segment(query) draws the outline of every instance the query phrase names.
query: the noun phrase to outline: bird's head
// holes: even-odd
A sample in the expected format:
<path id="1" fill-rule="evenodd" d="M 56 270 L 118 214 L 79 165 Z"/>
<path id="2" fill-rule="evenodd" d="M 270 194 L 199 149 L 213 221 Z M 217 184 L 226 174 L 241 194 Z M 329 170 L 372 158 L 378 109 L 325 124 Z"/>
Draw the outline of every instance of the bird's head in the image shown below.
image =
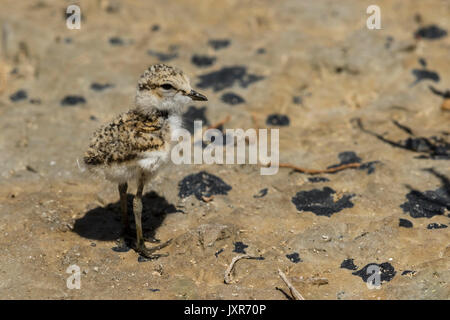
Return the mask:
<path id="1" fill-rule="evenodd" d="M 136 98 L 136 106 L 144 111 L 156 108 L 160 110 L 172 111 L 179 112 L 182 108 L 193 100 L 200 101 L 207 101 L 207 97 L 192 89 L 188 78 L 181 70 L 164 64 L 157 64 L 149 67 L 139 79 L 138 84 Z"/>

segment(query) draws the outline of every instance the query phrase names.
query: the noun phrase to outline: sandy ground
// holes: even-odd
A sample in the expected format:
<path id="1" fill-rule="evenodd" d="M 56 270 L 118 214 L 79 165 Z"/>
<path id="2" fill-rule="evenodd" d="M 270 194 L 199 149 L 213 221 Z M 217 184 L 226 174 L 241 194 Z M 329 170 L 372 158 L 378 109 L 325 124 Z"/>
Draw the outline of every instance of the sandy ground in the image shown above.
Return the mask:
<path id="1" fill-rule="evenodd" d="M 81 7 L 83 18 L 80 30 L 68 30 L 65 25 L 65 1 L 26 1 L 2 0 L 0 79 L 0 299 L 287 299 L 288 290 L 277 274 L 280 268 L 306 299 L 449 299 L 450 295 L 450 143 L 450 113 L 440 107 L 449 104 L 450 91 L 450 2 L 441 0 L 380 1 L 382 30 L 366 29 L 366 7 L 374 1 L 186 1 L 72 1 Z M 144 221 L 145 232 L 162 240 L 173 238 L 173 245 L 163 250 L 170 256 L 145 262 L 132 250 L 121 252 L 114 248 L 121 228 L 117 186 L 79 172 L 76 161 L 83 153 L 95 128 L 132 106 L 137 78 L 149 65 L 159 62 L 176 65 L 190 75 L 193 87 L 209 96 L 209 101 L 186 110 L 187 126 L 197 117 L 213 124 L 231 115 L 224 128 L 280 128 L 280 161 L 311 169 L 321 169 L 342 163 L 361 162 L 360 168 L 313 176 L 282 167 L 276 175 L 262 176 L 258 165 L 168 165 L 146 189 Z M 244 252 L 262 258 L 237 261 L 231 284 L 224 284 L 224 273 L 232 258 Z M 66 288 L 67 269 L 76 264 L 81 270 L 81 290 Z M 382 281 L 380 289 L 369 289 L 366 284 L 368 267 L 379 266 Z M 192 181 L 200 188 L 210 185 L 211 193 L 194 193 Z M 201 195 L 214 195 L 212 202 L 203 201 Z M 130 187 L 130 204 L 135 188 Z"/>

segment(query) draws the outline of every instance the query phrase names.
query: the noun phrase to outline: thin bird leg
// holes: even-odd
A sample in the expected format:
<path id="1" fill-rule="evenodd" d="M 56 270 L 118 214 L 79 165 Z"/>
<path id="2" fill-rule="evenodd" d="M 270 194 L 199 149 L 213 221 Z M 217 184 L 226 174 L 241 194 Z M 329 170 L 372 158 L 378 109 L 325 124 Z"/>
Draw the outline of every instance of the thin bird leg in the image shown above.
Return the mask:
<path id="1" fill-rule="evenodd" d="M 172 239 L 169 240 L 157 246 L 148 249 L 145 245 L 142 229 L 142 196 L 144 185 L 145 179 L 142 175 L 138 182 L 138 186 L 137 190 L 136 195 L 133 200 L 133 208 L 135 220 L 136 228 L 136 244 L 135 250 L 143 256 L 150 259 L 156 259 L 163 256 L 167 256 L 169 254 L 153 254 L 154 252 L 159 250 L 169 245 Z"/>
<path id="2" fill-rule="evenodd" d="M 119 184 L 118 188 L 120 196 L 121 217 L 122 223 L 122 229 L 119 241 L 119 247 L 123 248 L 127 248 L 127 243 L 126 239 L 129 238 L 130 233 L 131 235 L 129 224 L 128 214 L 127 209 L 127 194 L 128 184 L 126 183 L 122 183 L 124 184 Z"/>

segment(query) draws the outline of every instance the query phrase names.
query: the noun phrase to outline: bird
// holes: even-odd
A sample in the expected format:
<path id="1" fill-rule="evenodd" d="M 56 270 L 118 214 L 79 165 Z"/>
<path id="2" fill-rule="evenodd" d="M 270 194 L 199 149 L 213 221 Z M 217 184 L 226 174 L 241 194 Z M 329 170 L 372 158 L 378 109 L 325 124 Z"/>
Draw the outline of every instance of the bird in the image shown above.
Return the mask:
<path id="1" fill-rule="evenodd" d="M 172 138 L 182 126 L 182 110 L 192 101 L 208 101 L 206 96 L 192 89 L 187 75 L 179 68 L 162 64 L 150 65 L 140 77 L 138 81 L 134 105 L 126 112 L 119 115 L 110 122 L 102 126 L 95 131 L 89 145 L 83 157 L 83 167 L 93 174 L 103 176 L 107 180 L 117 184 L 119 193 L 122 225 L 122 231 L 119 240 L 121 245 L 129 243 L 131 232 L 129 224 L 127 208 L 127 197 L 128 183 L 136 182 L 137 190 L 133 200 L 133 210 L 136 228 L 136 237 L 130 246 L 144 258 L 155 259 L 168 254 L 154 254 L 171 243 L 171 239 L 152 248 L 146 247 L 142 229 L 142 198 L 144 187 L 152 180 L 163 165 L 168 163 L 171 150 L 173 143 Z"/>

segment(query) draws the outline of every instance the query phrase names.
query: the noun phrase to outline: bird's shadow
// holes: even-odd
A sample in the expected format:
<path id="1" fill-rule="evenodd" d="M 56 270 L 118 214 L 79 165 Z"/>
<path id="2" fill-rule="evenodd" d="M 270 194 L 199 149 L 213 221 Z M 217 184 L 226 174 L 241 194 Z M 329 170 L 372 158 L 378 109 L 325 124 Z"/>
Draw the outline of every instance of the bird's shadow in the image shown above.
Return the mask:
<path id="1" fill-rule="evenodd" d="M 99 206 L 86 212 L 84 216 L 75 221 L 73 231 L 82 237 L 93 240 L 108 241 L 112 241 L 119 238 L 122 230 L 121 214 L 120 205 L 120 201 L 109 204 L 103 207 Z M 152 191 L 144 195 L 142 199 L 143 204 L 142 219 L 142 224 L 144 236 L 148 238 L 153 238 L 157 229 L 163 222 L 167 214 L 174 213 L 178 211 L 174 205 L 169 203 L 164 197 L 159 196 L 156 192 Z M 135 227 L 132 202 L 133 200 L 133 195 L 127 194 L 127 201 L 129 221 L 131 230 L 135 231 Z"/>

